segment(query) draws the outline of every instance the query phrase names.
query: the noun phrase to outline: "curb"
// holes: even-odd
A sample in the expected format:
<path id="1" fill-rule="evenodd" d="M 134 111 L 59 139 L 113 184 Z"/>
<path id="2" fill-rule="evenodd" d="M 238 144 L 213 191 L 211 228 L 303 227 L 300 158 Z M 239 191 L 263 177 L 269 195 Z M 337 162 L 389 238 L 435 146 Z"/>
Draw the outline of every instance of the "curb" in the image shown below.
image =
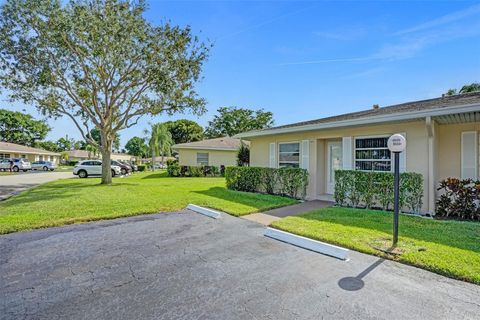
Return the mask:
<path id="1" fill-rule="evenodd" d="M 349 250 L 344 248 L 333 245 L 301 236 L 300 236 L 273 228 L 267 228 L 264 233 L 264 236 L 271 238 L 297 246 L 306 249 L 323 254 L 337 258 L 343 260 L 348 260 Z"/>
<path id="2" fill-rule="evenodd" d="M 217 219 L 221 217 L 221 213 L 217 211 L 210 209 L 206 208 L 191 204 L 190 204 L 185 208 L 190 210 L 212 218 Z"/>

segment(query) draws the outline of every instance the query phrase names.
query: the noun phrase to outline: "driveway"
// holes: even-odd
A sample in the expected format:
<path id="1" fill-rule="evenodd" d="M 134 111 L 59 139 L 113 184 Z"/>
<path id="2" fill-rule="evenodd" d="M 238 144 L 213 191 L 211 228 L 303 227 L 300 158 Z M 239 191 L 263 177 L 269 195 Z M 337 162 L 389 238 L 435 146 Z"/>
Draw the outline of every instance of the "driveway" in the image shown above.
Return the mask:
<path id="1" fill-rule="evenodd" d="M 0 288 L 0 318 L 7 319 L 293 319 L 475 319 L 480 313 L 480 286 L 453 280 L 419 269 L 353 252 L 350 261 L 345 262 L 286 244 L 262 236 L 264 228 L 259 224 L 228 216 L 216 220 L 188 211 L 177 213 L 149 215 L 0 236 L 0 272 L 2 276 Z"/>
<path id="2" fill-rule="evenodd" d="M 74 177 L 71 171 L 67 172 L 44 172 L 30 171 L 32 172 L 20 173 L 12 173 L 12 175 L 4 175 L 0 176 L 0 200 L 3 200 L 11 196 L 27 189 L 38 185 L 44 183 L 60 179 L 69 178 Z"/>

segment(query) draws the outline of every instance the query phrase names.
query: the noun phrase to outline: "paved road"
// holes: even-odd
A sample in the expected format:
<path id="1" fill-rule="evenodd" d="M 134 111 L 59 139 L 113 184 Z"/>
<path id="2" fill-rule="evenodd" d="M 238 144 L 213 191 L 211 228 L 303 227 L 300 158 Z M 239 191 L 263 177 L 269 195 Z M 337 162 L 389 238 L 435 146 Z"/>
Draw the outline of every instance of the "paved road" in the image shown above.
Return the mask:
<path id="1" fill-rule="evenodd" d="M 74 177 L 72 172 L 43 172 L 31 171 L 33 172 L 21 173 L 13 173 L 12 175 L 4 176 L 5 175 L 0 176 L 0 201 L 7 198 L 26 189 L 36 186 L 40 184 L 60 179 Z"/>
<path id="2" fill-rule="evenodd" d="M 480 312 L 480 286 L 453 280 L 419 269 L 357 253 L 347 262 L 328 257 L 263 237 L 263 226 L 246 220 L 225 216 L 217 221 L 189 211 L 178 213 L 150 215 L 0 236 L 0 305 L 0 319 L 285 319 L 477 319 Z M 355 287 L 360 277 L 364 286 Z"/>

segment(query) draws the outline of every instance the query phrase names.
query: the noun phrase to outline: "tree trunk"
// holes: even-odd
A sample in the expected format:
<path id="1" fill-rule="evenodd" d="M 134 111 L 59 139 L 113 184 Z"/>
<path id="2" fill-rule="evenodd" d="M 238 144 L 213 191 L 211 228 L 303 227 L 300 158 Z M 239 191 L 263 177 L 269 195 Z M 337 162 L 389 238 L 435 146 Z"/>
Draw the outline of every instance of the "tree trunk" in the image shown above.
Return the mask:
<path id="1" fill-rule="evenodd" d="M 108 139 L 107 135 L 103 132 L 101 130 L 101 144 L 100 148 L 102 156 L 102 173 L 101 184 L 110 184 L 112 183 L 111 160 L 112 144 L 112 140 Z"/>
<path id="2" fill-rule="evenodd" d="M 162 168 L 164 164 L 164 152 L 162 150 L 161 156 L 161 158 Z"/>
<path id="3" fill-rule="evenodd" d="M 152 151 L 152 156 L 151 160 L 152 158 L 151 165 L 152 171 L 155 171 L 155 153 L 156 152 Z"/>

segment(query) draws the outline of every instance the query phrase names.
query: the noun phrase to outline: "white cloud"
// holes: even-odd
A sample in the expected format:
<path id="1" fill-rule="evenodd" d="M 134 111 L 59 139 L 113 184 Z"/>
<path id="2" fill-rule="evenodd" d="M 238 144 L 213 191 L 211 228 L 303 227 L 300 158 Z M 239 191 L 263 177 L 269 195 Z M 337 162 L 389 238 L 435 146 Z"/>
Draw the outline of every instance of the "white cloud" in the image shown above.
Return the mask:
<path id="1" fill-rule="evenodd" d="M 474 15 L 480 14 L 480 5 L 475 5 L 462 10 L 451 13 L 437 18 L 403 30 L 394 33 L 394 35 L 402 35 L 422 31 L 441 26 L 454 22 L 461 20 Z"/>

